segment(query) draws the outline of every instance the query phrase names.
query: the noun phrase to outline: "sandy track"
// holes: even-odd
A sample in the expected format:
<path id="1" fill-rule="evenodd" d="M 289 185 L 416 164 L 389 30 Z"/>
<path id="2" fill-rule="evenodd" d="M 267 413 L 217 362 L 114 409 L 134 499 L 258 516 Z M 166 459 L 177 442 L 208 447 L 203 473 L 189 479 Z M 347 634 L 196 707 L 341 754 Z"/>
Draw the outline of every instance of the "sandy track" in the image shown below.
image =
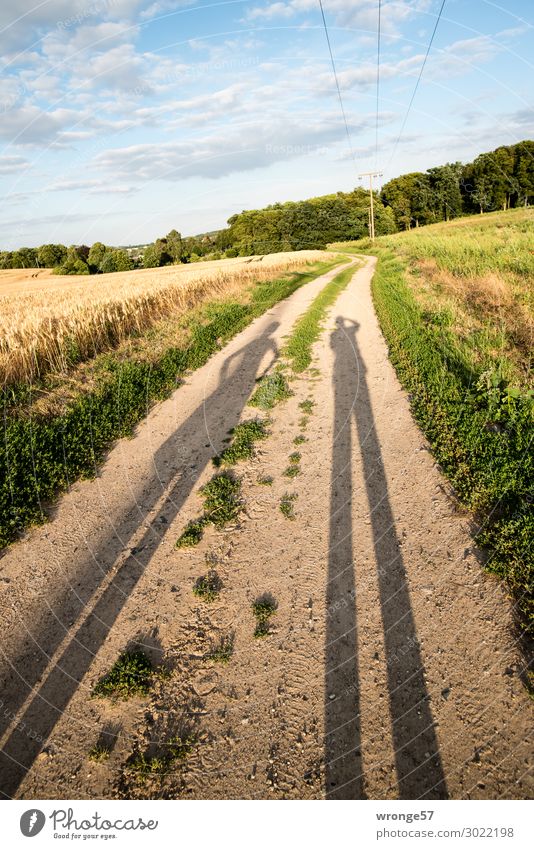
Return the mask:
<path id="1" fill-rule="evenodd" d="M 213 474 L 209 459 L 221 449 L 228 429 L 257 411 L 244 409 L 256 378 L 272 364 L 282 337 L 332 273 L 313 282 L 251 325 L 165 402 L 152 411 L 133 439 L 115 446 L 97 481 L 76 484 L 62 500 L 50 525 L 33 531 L 0 560 L 5 659 L 1 783 L 4 793 L 28 798 L 137 796 L 347 798 L 466 798 L 529 797 L 530 705 L 520 682 L 521 660 L 514 645 L 508 604 L 500 585 L 482 572 L 473 552 L 467 518 L 459 514 L 416 426 L 390 364 L 371 303 L 369 285 L 374 261 L 369 261 L 336 302 L 315 353 L 317 366 L 292 384 L 296 395 L 274 411 L 270 435 L 251 462 L 239 465 L 247 507 L 239 526 L 217 534 L 212 528 L 193 552 L 172 549 L 187 520 L 200 512 L 196 488 Z M 130 640 L 137 637 L 174 669 L 171 678 L 158 684 L 151 698 L 118 704 L 86 698 L 92 686 Z M 135 745 L 150 751 L 184 728 L 195 730 L 199 742 L 186 765 L 144 784 L 122 770 Z M 270 637 L 254 641 L 251 601 L 268 591 L 279 603 Z M 283 476 L 302 414 L 298 404 L 309 397 L 316 402 L 300 450 L 302 473 L 292 481 Z M 223 591 L 215 604 L 205 605 L 190 593 L 194 580 L 206 571 L 207 556 L 223 580 Z M 121 728 L 109 762 L 90 763 L 86 755 L 104 727 Z M 234 631 L 235 655 L 226 667 L 206 659 L 218 638 Z M 277 508 L 283 492 L 296 493 L 296 519 L 290 523 Z M 273 487 L 257 486 L 259 474 L 274 476 Z M 15 731 L 15 717 L 26 723 Z"/>

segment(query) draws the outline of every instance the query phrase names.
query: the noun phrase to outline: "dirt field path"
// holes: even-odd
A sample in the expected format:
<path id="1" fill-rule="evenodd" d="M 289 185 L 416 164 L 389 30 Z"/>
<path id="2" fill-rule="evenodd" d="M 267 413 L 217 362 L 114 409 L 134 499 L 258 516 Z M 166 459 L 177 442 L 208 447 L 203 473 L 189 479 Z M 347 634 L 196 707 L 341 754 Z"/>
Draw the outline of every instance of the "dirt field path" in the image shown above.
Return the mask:
<path id="1" fill-rule="evenodd" d="M 525 798 L 533 794 L 529 775 L 531 707 L 520 680 L 522 667 L 502 586 L 483 573 L 475 557 L 466 517 L 458 512 L 409 410 L 408 399 L 397 384 L 373 310 L 369 287 L 374 260 L 369 260 L 335 304 L 316 348 L 314 367 L 291 384 L 295 394 L 272 412 L 269 439 L 260 443 L 254 459 L 237 465 L 247 507 L 237 526 L 218 532 L 210 528 L 197 548 L 177 551 L 173 546 L 188 520 L 200 514 L 198 487 L 214 474 L 210 459 L 222 449 L 229 429 L 258 412 L 245 406 L 257 378 L 274 364 L 281 340 L 333 272 L 318 279 L 253 323 L 148 416 L 133 439 L 118 443 L 96 481 L 76 484 L 62 500 L 50 525 L 35 530 L 0 559 L 4 668 L 2 685 L 0 785 L 5 795 L 32 798 L 172 797 L 215 798 Z M 134 638 L 173 672 L 156 684 L 150 697 L 117 703 L 88 698 L 93 685 Z M 197 738 L 191 755 L 163 775 L 143 776 L 124 765 L 134 750 L 156 755 L 170 738 L 191 733 Z M 254 639 L 253 601 L 268 592 L 278 605 L 268 637 Z M 192 595 L 193 582 L 211 566 L 223 581 L 219 598 L 209 605 Z M 97 764 L 86 757 L 104 730 L 115 741 L 110 759 Z M 232 634 L 235 652 L 226 666 L 209 659 L 218 642 Z M 295 449 L 301 453 L 300 474 L 290 479 L 283 474 Z M 293 521 L 284 516 L 278 506 L 283 495 L 295 495 Z M 305 424 L 301 403 L 313 401 Z M 258 477 L 273 477 L 272 486 L 259 486 Z"/>

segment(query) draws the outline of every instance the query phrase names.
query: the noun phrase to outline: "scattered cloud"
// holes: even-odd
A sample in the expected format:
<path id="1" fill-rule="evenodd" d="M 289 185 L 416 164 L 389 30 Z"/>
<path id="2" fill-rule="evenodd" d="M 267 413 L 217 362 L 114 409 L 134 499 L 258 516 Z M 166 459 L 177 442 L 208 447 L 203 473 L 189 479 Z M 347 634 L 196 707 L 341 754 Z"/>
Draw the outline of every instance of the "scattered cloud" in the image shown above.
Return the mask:
<path id="1" fill-rule="evenodd" d="M 17 174 L 25 171 L 30 167 L 30 163 L 24 158 L 20 156 L 0 156 L 0 175 Z"/>

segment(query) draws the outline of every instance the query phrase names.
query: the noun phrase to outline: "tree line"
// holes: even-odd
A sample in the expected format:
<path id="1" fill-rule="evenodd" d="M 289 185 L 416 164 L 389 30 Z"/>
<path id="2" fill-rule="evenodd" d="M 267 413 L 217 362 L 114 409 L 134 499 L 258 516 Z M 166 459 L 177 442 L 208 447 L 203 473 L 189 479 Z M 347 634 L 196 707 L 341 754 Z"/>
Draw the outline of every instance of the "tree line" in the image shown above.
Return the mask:
<path id="1" fill-rule="evenodd" d="M 459 216 L 532 204 L 534 200 L 534 141 L 524 141 L 511 146 L 502 146 L 491 152 L 482 154 L 471 163 L 449 163 L 420 172 L 409 173 L 390 180 L 375 197 L 375 226 L 376 236 L 416 226 L 448 220 Z M 294 203 L 276 204 L 260 210 L 245 211 L 230 218 L 225 235 L 227 243 L 241 255 L 278 251 L 323 248 L 330 242 L 356 240 L 368 235 L 369 192 L 359 188 L 351 192 L 317 197 Z"/>
<path id="2" fill-rule="evenodd" d="M 370 195 L 363 187 L 347 192 L 340 192 L 296 202 L 277 203 L 262 209 L 244 211 L 229 218 L 226 229 L 184 238 L 175 228 L 166 235 L 139 249 L 109 247 L 98 241 L 91 246 L 79 245 L 46 244 L 39 247 L 0 252 L 0 269 L 50 267 L 58 274 L 86 275 L 128 270 L 139 267 L 148 268 L 222 258 L 308 249 L 324 249 L 330 242 L 356 240 L 368 236 Z M 446 220 L 459 216 L 532 204 L 534 200 L 534 141 L 527 140 L 480 155 L 472 162 L 465 164 L 457 162 L 399 176 L 387 182 L 375 197 L 375 233 L 380 235 Z"/>
<path id="3" fill-rule="evenodd" d="M 393 210 L 397 229 L 408 229 L 412 227 L 451 219 L 458 216 L 530 205 L 534 200 L 534 141 L 523 141 L 511 146 L 502 146 L 491 152 L 479 155 L 472 163 L 464 164 L 457 162 L 429 169 L 425 172 L 414 172 L 394 178 L 383 186 L 380 195 L 381 202 Z"/>

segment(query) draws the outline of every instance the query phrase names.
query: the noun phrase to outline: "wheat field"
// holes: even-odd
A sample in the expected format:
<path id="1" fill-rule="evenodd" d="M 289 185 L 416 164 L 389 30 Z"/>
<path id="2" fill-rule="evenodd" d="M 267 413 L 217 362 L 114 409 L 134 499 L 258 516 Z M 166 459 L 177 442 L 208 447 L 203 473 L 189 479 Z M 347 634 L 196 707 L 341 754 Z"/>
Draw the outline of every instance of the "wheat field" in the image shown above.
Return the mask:
<path id="1" fill-rule="evenodd" d="M 263 257 L 229 259 L 198 264 L 132 271 L 77 278 L 56 276 L 47 271 L 37 272 L 33 269 L 22 269 L 0 272 L 0 380 L 3 386 L 34 381 L 48 374 L 66 371 L 72 362 L 82 361 L 113 347 L 132 334 L 141 332 L 159 320 L 173 314 L 181 314 L 207 300 L 226 296 L 253 283 L 271 279 L 282 273 L 295 271 L 311 262 L 326 258 L 322 251 L 302 251 L 274 254 Z"/>

